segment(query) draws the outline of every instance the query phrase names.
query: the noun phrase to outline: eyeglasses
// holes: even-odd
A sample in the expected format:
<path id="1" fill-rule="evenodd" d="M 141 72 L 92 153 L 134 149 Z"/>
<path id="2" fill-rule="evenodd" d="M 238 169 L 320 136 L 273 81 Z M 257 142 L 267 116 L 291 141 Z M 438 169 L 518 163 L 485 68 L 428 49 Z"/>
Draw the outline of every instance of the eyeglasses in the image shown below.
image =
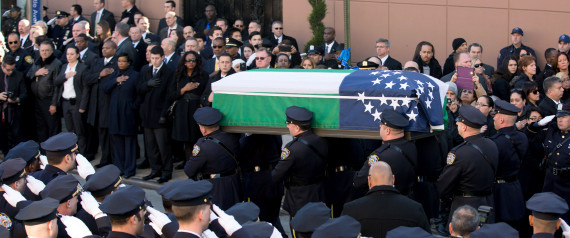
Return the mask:
<path id="1" fill-rule="evenodd" d="M 186 59 L 185 62 L 194 62 L 194 63 L 198 61 L 195 59 Z"/>
<path id="2" fill-rule="evenodd" d="M 218 46 L 215 45 L 211 47 L 215 49 L 216 48 L 222 48 L 225 46 Z"/>
<path id="3" fill-rule="evenodd" d="M 18 44 L 18 42 L 16 41 L 10 41 L 7 43 L 11 45 L 14 44 Z"/>
<path id="4" fill-rule="evenodd" d="M 256 57 L 255 60 L 264 60 L 268 57 Z"/>
<path id="5" fill-rule="evenodd" d="M 275 27 L 277 28 L 273 28 L 276 30 L 283 30 L 283 27 Z"/>
<path id="6" fill-rule="evenodd" d="M 475 64 L 474 67 L 477 68 L 482 67 L 485 65 L 482 63 L 478 64 Z"/>

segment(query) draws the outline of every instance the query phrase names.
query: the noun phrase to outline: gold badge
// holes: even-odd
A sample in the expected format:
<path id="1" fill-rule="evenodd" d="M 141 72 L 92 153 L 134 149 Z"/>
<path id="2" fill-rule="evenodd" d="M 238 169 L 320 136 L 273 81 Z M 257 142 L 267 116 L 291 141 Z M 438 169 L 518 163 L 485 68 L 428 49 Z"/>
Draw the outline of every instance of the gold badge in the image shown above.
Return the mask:
<path id="1" fill-rule="evenodd" d="M 448 152 L 447 161 L 447 165 L 449 165 L 453 164 L 454 161 L 456 157 L 455 154 L 450 152 L 449 154 Z"/>
<path id="2" fill-rule="evenodd" d="M 379 157 L 375 154 L 373 154 L 369 156 L 368 159 L 368 163 L 370 166 L 374 163 L 379 161 Z"/>
<path id="3" fill-rule="evenodd" d="M 200 147 L 198 145 L 194 145 L 192 153 L 193 156 L 197 156 L 198 155 L 200 151 Z"/>
<path id="4" fill-rule="evenodd" d="M 290 154 L 290 152 L 287 148 L 283 148 L 282 151 L 281 156 L 281 160 L 287 159 Z"/>
<path id="5" fill-rule="evenodd" d="M 11 230 L 12 224 L 11 219 L 4 213 L 0 213 L 0 225 L 5 227 L 7 230 Z"/>
<path id="6" fill-rule="evenodd" d="M 28 56 L 25 57 L 25 61 L 30 64 L 34 63 L 33 62 L 33 58 L 32 57 L 28 55 Z"/>

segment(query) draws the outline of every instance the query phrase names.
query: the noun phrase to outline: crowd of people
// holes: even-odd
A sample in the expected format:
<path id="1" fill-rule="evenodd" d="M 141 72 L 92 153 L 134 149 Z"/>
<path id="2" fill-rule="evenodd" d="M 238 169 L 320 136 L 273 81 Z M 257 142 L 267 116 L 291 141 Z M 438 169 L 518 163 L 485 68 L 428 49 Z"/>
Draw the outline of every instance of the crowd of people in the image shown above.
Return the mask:
<path id="1" fill-rule="evenodd" d="M 335 40 L 335 28 L 325 27 L 323 37 L 324 44 L 300 49 L 295 38 L 284 34 L 284 22 L 272 21 L 270 34 L 264 37 L 260 21 L 228 20 L 217 15 L 215 5 L 206 5 L 203 18 L 188 27 L 177 14 L 175 1 L 164 1 L 164 14 L 155 33 L 150 32 L 149 19 L 136 8 L 135 0 L 120 0 L 124 10 L 119 18 L 105 8 L 105 0 L 95 0 L 91 19 L 84 18 L 81 5 L 73 4 L 68 12 L 58 10 L 53 20 L 46 17 L 32 25 L 15 7 L 4 15 L 0 48 L 3 81 L 0 85 L 0 148 L 5 160 L 0 166 L 4 198 L 0 198 L 0 220 L 14 238 L 46 234 L 50 237 L 118 236 L 117 232 L 146 237 L 205 237 L 223 236 L 246 237 L 257 234 L 256 229 L 267 230 L 262 237 L 287 237 L 279 218 L 281 208 L 290 214 L 293 237 L 355 237 L 359 234 L 371 237 L 402 237 L 425 232 L 460 237 L 498 231 L 522 237 L 548 232 L 551 238 L 561 225 L 570 234 L 568 206 L 570 199 L 570 143 L 567 134 L 570 129 L 569 35 L 560 35 L 557 47 L 545 50 L 546 66 L 538 67 L 536 51 L 523 43 L 524 33 L 518 26 L 511 31 L 512 44 L 498 52 L 496 68 L 482 59 L 483 45 L 460 38 L 452 40 L 453 51 L 442 66 L 436 59 L 434 45 L 426 41 L 419 42 L 412 58 L 403 64 L 390 56 L 390 40 L 378 38 L 375 52 L 357 64 L 360 69 L 412 71 L 429 75 L 447 83 L 446 130 L 406 141 L 405 130 L 410 120 L 397 111 L 386 109 L 381 116 L 380 134 L 383 140 L 321 138 L 311 132 L 313 113 L 302 107 L 291 106 L 283 113 L 293 140 L 283 146 L 282 136 L 253 134 L 230 134 L 220 130 L 221 113 L 212 107 L 213 95 L 211 84 L 231 74 L 254 69 L 345 69 L 339 57 L 345 45 Z M 133 185 L 121 188 L 122 179 L 133 177 L 142 168 L 151 168 L 142 180 L 157 179 L 166 214 L 147 206 L 140 188 Z M 190 180 L 171 181 L 173 169 L 183 169 Z M 87 182 L 78 188 L 79 181 L 67 174 L 75 169 Z M 465 88 L 461 72 L 465 68 L 473 70 Z M 246 221 L 254 222 L 258 219 L 267 222 L 248 229 Z M 148 219 L 141 217 L 145 210 L 149 211 Z M 97 155 L 100 164 L 91 166 Z M 143 133 L 143 145 L 136 137 Z"/>

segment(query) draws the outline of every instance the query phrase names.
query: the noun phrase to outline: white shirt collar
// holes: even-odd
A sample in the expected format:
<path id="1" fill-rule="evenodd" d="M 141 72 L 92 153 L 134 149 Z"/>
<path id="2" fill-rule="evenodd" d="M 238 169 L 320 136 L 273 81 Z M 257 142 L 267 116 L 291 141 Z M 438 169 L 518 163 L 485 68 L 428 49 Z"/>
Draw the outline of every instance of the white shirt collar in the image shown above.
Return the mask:
<path id="1" fill-rule="evenodd" d="M 280 37 L 276 37 L 274 34 L 274 38 L 277 39 L 278 42 L 281 43 L 283 39 L 283 33 Z"/>
<path id="2" fill-rule="evenodd" d="M 330 44 L 326 44 L 326 43 L 325 41 L 325 46 L 326 46 L 328 51 L 326 52 L 324 52 L 324 54 L 328 54 L 331 50 L 333 45 L 334 45 L 335 41 L 334 39 Z"/>
<path id="3" fill-rule="evenodd" d="M 80 56 L 80 59 L 83 58 L 84 54 L 87 52 L 88 48 L 85 48 L 83 51 L 79 52 Z"/>
<path id="4" fill-rule="evenodd" d="M 382 63 L 383 66 L 385 62 L 389 56 L 389 54 L 386 55 L 386 56 L 380 59 Z"/>
<path id="5" fill-rule="evenodd" d="M 176 30 L 177 28 L 177 24 L 176 24 L 172 27 L 170 27 L 170 30 Z"/>
<path id="6" fill-rule="evenodd" d="M 75 20 L 77 22 L 81 16 L 77 16 L 79 17 L 74 18 L 74 22 Z"/>
<path id="7" fill-rule="evenodd" d="M 167 63 L 170 59 L 175 53 L 174 51 L 173 53 L 169 54 L 171 55 L 165 56 L 165 60 Z"/>
<path id="8" fill-rule="evenodd" d="M 120 41 L 119 42 L 117 45 L 118 48 L 128 37 L 126 37 Z"/>
<path id="9" fill-rule="evenodd" d="M 101 14 L 102 14 L 102 13 L 104 10 L 104 8 L 102 8 L 97 12 Z"/>
<path id="10" fill-rule="evenodd" d="M 161 64 L 158 68 L 154 67 L 153 65 L 153 72 L 155 68 L 156 69 L 157 69 L 157 72 L 160 71 L 161 68 L 164 64 L 164 62 L 162 63 Z"/>
<path id="11" fill-rule="evenodd" d="M 106 62 L 107 63 L 111 61 L 113 57 L 114 56 L 112 56 L 108 58 L 104 58 L 104 64 Z"/>

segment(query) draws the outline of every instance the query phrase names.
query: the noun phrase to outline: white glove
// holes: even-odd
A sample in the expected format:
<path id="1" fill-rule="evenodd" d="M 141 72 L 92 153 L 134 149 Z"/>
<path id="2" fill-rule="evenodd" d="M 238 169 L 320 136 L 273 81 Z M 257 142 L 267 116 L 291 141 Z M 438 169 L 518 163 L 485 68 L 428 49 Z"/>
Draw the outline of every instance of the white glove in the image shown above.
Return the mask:
<path id="1" fill-rule="evenodd" d="M 551 122 L 555 116 L 556 115 L 550 115 L 545 117 L 539 121 L 538 120 L 538 125 L 540 126 L 544 126 Z"/>
<path id="2" fill-rule="evenodd" d="M 565 238 L 570 238 L 570 227 L 563 219 L 559 218 L 559 219 L 561 222 L 561 227 L 563 232 L 562 233 Z"/>
<path id="3" fill-rule="evenodd" d="M 65 229 L 68 235 L 72 238 L 83 238 L 87 236 L 91 236 L 92 234 L 90 230 L 88 228 L 80 219 L 76 218 L 77 217 L 63 215 L 60 219 L 61 221 L 66 227 Z"/>
<path id="4" fill-rule="evenodd" d="M 206 230 L 202 233 L 203 238 L 204 237 L 209 238 L 218 238 L 216 234 L 212 231 L 208 229 Z"/>
<path id="5" fill-rule="evenodd" d="M 171 222 L 171 221 L 167 215 L 149 206 L 147 206 L 146 210 L 150 213 L 148 217 L 151 221 L 157 225 L 160 230 L 167 224 Z"/>
<path id="6" fill-rule="evenodd" d="M 210 215 L 210 223 L 215 220 L 219 218 L 216 214 L 217 213 L 211 212 Z"/>
<path id="7" fill-rule="evenodd" d="M 40 155 L 40 167 L 42 170 L 45 169 L 45 166 L 48 165 L 48 161 L 46 156 L 44 155 Z"/>
<path id="8" fill-rule="evenodd" d="M 224 229 L 229 236 L 230 236 L 236 231 L 240 229 L 241 229 L 241 225 L 237 222 L 233 216 L 227 214 L 217 206 L 218 205 L 213 204 L 213 211 L 219 216 L 218 221 L 220 224 Z"/>
<path id="9" fill-rule="evenodd" d="M 45 24 L 52 26 L 54 25 L 56 18 L 55 17 L 51 19 Z"/>
<path id="10" fill-rule="evenodd" d="M 1 187 L 5 192 L 3 196 L 6 200 L 12 207 L 16 208 L 19 201 L 20 202 L 26 200 L 19 191 L 17 191 L 6 185 L 2 185 Z"/>
<path id="11" fill-rule="evenodd" d="M 162 236 L 163 234 L 161 228 L 159 228 L 157 224 L 153 222 L 150 222 L 149 224 L 155 231 L 159 236 Z"/>
<path id="12" fill-rule="evenodd" d="M 8 17 L 9 16 L 10 10 L 6 10 L 2 15 L 2 17 Z"/>
<path id="13" fill-rule="evenodd" d="M 78 153 L 76 157 L 77 165 L 77 170 L 79 175 L 84 179 L 88 178 L 86 177 L 95 173 L 95 170 L 91 164 L 83 155 L 79 154 Z"/>
<path id="14" fill-rule="evenodd" d="M 274 227 L 273 231 L 270 237 L 271 238 L 282 238 L 282 234 Z"/>
<path id="15" fill-rule="evenodd" d="M 99 209 L 99 204 L 96 200 L 92 195 L 91 193 L 86 191 L 87 192 L 82 192 L 80 196 L 82 201 L 81 200 L 81 204 L 84 210 L 96 219 L 97 219 L 106 215 Z"/>
<path id="16" fill-rule="evenodd" d="M 37 179 L 30 175 L 29 174 L 26 178 L 27 182 L 27 186 L 30 190 L 30 191 L 36 195 L 39 195 L 41 191 L 45 188 L 46 185 L 41 181 Z"/>

